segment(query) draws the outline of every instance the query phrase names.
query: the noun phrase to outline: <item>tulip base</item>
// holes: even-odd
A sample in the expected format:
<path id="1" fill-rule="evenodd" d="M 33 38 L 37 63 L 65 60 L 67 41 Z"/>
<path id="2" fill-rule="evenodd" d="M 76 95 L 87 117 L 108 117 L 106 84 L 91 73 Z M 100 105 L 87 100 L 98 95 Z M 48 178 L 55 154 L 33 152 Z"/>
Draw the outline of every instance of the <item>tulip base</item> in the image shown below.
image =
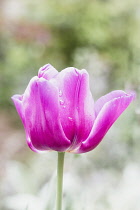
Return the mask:
<path id="1" fill-rule="evenodd" d="M 63 172 L 64 160 L 65 152 L 58 152 L 58 156 L 57 169 L 57 188 L 56 203 L 56 210 L 62 210 L 62 202 L 63 186 Z"/>

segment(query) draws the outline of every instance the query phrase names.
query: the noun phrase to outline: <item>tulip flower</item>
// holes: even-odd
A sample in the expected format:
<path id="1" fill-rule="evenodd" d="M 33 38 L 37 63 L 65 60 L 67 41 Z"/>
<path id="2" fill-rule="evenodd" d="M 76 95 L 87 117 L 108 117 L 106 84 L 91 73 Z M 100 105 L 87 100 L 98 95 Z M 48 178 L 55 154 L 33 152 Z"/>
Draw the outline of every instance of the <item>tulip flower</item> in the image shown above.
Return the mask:
<path id="1" fill-rule="evenodd" d="M 61 155 L 65 152 L 78 153 L 84 153 L 93 150 L 101 141 L 111 126 L 134 99 L 135 97 L 133 93 L 125 93 L 124 91 L 120 90 L 113 91 L 106 95 L 98 99 L 95 103 L 91 94 L 89 84 L 89 76 L 86 70 L 79 70 L 73 67 L 67 68 L 59 72 L 54 67 L 48 64 L 39 69 L 38 75 L 32 78 L 23 95 L 15 95 L 11 98 L 14 102 L 15 106 L 24 126 L 27 143 L 32 150 L 36 152 L 40 152 L 50 150 L 58 151 Z M 62 155 L 59 161 L 63 162 Z M 56 209 L 62 209 L 60 207 Z"/>
<path id="2" fill-rule="evenodd" d="M 32 150 L 37 152 L 41 151 L 52 150 L 63 152 L 83 153 L 94 149 L 101 141 L 111 126 L 121 114 L 128 106 L 134 98 L 134 94 L 128 94 L 120 90 L 114 91 L 100 98 L 94 103 L 89 86 L 89 77 L 86 70 L 79 70 L 73 67 L 64 69 L 60 73 L 53 67 L 49 64 L 48 64 L 39 69 L 38 75 L 32 78 L 23 95 L 14 95 L 12 98 L 25 128 L 27 143 Z"/>

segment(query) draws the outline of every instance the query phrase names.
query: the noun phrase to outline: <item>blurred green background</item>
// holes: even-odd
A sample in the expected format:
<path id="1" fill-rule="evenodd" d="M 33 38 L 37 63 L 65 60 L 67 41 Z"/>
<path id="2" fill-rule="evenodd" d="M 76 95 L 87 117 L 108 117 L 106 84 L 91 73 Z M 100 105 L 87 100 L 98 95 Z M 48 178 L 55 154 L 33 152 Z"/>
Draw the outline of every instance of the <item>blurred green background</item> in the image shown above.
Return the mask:
<path id="1" fill-rule="evenodd" d="M 59 0 L 33 0 L 0 0 L 0 184 L 0 210 L 52 210 L 54 207 L 55 193 L 56 153 L 51 151 L 41 155 L 33 153 L 26 145 L 24 131 L 22 125 L 10 98 L 14 94 L 22 94 L 31 78 L 37 74 L 39 68 L 47 63 L 51 63 L 56 69 L 61 70 L 69 66 L 74 66 L 79 69 L 84 68 L 89 72 L 91 89 L 95 100 L 101 96 L 115 89 L 122 89 L 126 91 L 134 90 L 137 95 L 137 99 L 125 112 L 113 126 L 106 136 L 101 144 L 94 150 L 88 153 L 80 155 L 67 154 L 65 163 L 64 184 L 64 210 L 75 210 L 79 209 L 84 210 L 139 210 L 140 208 L 140 134 L 140 2 L 136 0 Z"/>

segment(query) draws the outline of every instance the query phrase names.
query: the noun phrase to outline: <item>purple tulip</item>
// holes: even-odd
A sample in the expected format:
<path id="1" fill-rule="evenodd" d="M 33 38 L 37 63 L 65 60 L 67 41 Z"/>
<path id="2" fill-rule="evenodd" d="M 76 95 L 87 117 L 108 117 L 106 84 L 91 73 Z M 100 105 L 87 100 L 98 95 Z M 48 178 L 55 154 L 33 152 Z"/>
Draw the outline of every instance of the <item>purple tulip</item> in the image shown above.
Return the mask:
<path id="1" fill-rule="evenodd" d="M 39 69 L 38 75 L 32 78 L 23 95 L 15 95 L 12 97 L 18 113 L 19 114 L 25 129 L 27 142 L 29 146 L 33 151 L 38 152 L 49 150 L 73 152 L 74 153 L 85 153 L 95 148 L 101 141 L 111 126 L 134 99 L 135 95 L 132 93 L 128 94 L 120 90 L 113 91 L 110 93 L 100 98 L 94 103 L 89 86 L 89 77 L 86 70 L 79 70 L 73 67 L 67 68 L 63 70 L 59 73 L 54 67 L 48 64 Z"/>

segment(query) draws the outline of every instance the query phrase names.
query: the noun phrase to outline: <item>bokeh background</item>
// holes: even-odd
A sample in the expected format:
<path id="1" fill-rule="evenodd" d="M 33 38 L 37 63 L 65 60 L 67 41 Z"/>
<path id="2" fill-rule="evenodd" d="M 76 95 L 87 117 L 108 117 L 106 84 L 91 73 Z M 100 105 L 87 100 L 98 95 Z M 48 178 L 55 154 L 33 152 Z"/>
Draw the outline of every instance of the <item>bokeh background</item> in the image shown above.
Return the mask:
<path id="1" fill-rule="evenodd" d="M 115 89 L 122 89 L 127 91 L 134 90 L 137 94 L 137 98 L 113 126 L 99 146 L 94 150 L 88 153 L 80 155 L 67 154 L 65 162 L 64 183 L 64 210 L 95 210 L 140 210 L 140 1 L 134 0 L 58 0 L 0 0 L 0 210 L 52 210 L 54 206 L 55 195 L 56 165 L 57 154 L 54 152 L 49 152 L 41 155 L 34 153 L 26 146 L 24 130 L 12 102 L 10 98 L 14 93 L 22 94 L 31 78 L 36 75 L 39 68 L 47 63 L 51 63 L 56 69 L 61 70 L 68 66 L 74 66 L 80 69 L 85 68 L 89 72 L 91 89 L 95 100 L 99 97 Z"/>

